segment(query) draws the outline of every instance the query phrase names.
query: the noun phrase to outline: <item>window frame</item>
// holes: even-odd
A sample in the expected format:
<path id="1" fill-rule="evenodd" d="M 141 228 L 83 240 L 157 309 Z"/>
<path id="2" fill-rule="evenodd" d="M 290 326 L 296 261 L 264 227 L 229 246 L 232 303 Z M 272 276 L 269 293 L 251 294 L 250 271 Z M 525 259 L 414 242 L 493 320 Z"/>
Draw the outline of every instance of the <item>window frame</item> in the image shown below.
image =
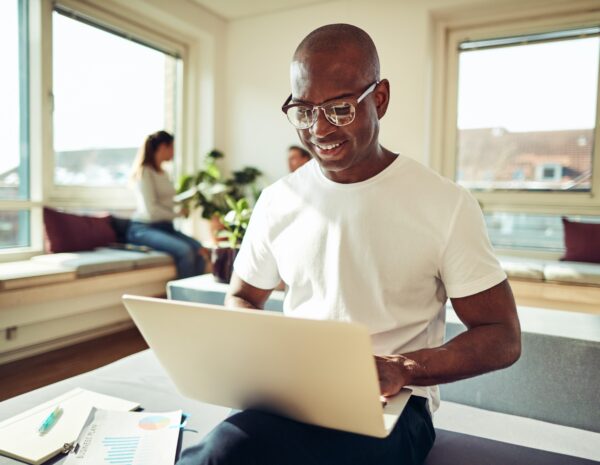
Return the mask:
<path id="1" fill-rule="evenodd" d="M 84 188 L 70 187 L 55 189 L 53 184 L 54 168 L 52 101 L 52 15 L 55 5 L 76 11 L 123 33 L 142 38 L 144 43 L 157 45 L 164 49 L 176 49 L 180 56 L 177 85 L 176 132 L 177 139 L 174 172 L 193 171 L 199 167 L 203 154 L 214 148 L 216 136 L 215 121 L 220 115 L 214 99 L 220 85 L 214 77 L 217 72 L 222 72 L 223 63 L 217 59 L 215 38 L 223 33 L 209 21 L 203 28 L 182 20 L 177 16 L 166 15 L 164 10 L 155 8 L 148 4 L 116 3 L 99 0 L 21 0 L 28 5 L 29 74 L 29 199 L 0 201 L 0 209 L 29 211 L 30 247 L 0 249 L 0 263 L 28 259 L 43 252 L 43 224 L 42 211 L 44 206 L 60 208 L 121 209 L 125 207 L 122 196 L 103 188 Z M 131 198 L 132 193 L 123 189 L 122 193 Z M 199 229 L 195 222 L 191 228 Z"/>
<path id="2" fill-rule="evenodd" d="M 30 5 L 29 0 L 18 0 L 19 21 L 19 73 L 20 77 L 19 96 L 20 115 L 19 128 L 20 147 L 19 160 L 19 190 L 20 198 L 14 199 L 0 199 L 0 209 L 7 211 L 24 211 L 29 212 L 26 234 L 28 246 L 22 247 L 12 247 L 0 250 L 0 262 L 30 257 L 29 251 L 33 248 L 39 248 L 41 244 L 41 237 L 36 236 L 37 231 L 34 225 L 36 218 L 36 203 L 32 199 L 31 179 L 32 153 L 30 141 L 31 127 L 31 104 L 32 100 L 31 91 L 31 48 Z"/>
<path id="3" fill-rule="evenodd" d="M 466 20 L 449 17 L 438 18 L 435 25 L 436 37 L 436 47 L 433 101 L 432 145 L 432 167 L 447 177 L 455 181 L 457 154 L 457 121 L 459 44 L 463 42 L 540 33 L 560 30 L 600 25 L 600 9 L 591 7 L 593 2 L 581 2 L 564 11 L 569 7 L 562 4 L 560 13 L 552 8 L 522 10 L 521 16 L 488 10 Z M 515 192 L 505 191 L 489 192 L 471 191 L 486 211 L 573 214 L 598 214 L 600 210 L 600 77 L 599 73 L 596 107 L 596 120 L 592 164 L 592 183 L 590 192 Z M 501 21 L 493 20 L 498 17 L 503 17 Z"/>
<path id="4" fill-rule="evenodd" d="M 180 63 L 177 81 L 185 80 L 181 67 L 187 60 L 187 48 L 184 44 L 151 30 L 90 5 L 82 4 L 76 1 L 62 0 L 53 4 L 49 13 L 50 17 L 49 28 L 45 33 L 52 44 L 52 17 L 55 11 L 66 16 L 105 31 L 172 55 L 178 58 Z M 50 143 L 45 152 L 50 154 L 51 164 L 50 169 L 45 170 L 43 184 L 48 187 L 48 200 L 52 203 L 65 207 L 80 206 L 100 208 L 135 208 L 135 201 L 130 189 L 126 186 L 121 187 L 115 186 L 102 187 L 66 186 L 54 184 L 55 157 L 53 141 L 50 137 Z M 183 101 L 180 82 L 177 82 L 175 100 L 176 109 L 175 116 L 175 138 L 179 141 L 184 131 L 181 127 L 181 108 Z M 183 152 L 180 144 L 175 144 L 175 160 L 181 159 Z M 48 75 L 50 80 L 50 88 L 53 89 L 52 78 L 52 58 L 49 63 Z M 53 125 L 52 100 L 49 118 Z M 175 164 L 175 177 L 179 168 L 180 163 Z"/>

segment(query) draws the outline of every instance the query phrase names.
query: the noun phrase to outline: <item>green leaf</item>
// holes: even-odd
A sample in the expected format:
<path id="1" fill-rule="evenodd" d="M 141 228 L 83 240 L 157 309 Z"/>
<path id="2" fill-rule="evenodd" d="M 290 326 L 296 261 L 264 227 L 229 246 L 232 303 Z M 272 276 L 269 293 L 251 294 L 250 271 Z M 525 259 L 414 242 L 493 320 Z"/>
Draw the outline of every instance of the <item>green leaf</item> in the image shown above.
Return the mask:
<path id="1" fill-rule="evenodd" d="M 209 152 L 206 156 L 207 158 L 212 159 L 214 160 L 219 159 L 224 157 L 224 155 L 221 151 L 214 149 L 213 150 Z"/>
<path id="2" fill-rule="evenodd" d="M 226 202 L 230 209 L 235 211 L 236 209 L 236 204 L 232 198 L 230 196 L 226 195 L 225 198 Z"/>
<path id="3" fill-rule="evenodd" d="M 205 169 L 206 173 L 215 180 L 217 180 L 221 179 L 221 173 L 218 167 L 214 164 L 210 164 L 205 167 Z"/>

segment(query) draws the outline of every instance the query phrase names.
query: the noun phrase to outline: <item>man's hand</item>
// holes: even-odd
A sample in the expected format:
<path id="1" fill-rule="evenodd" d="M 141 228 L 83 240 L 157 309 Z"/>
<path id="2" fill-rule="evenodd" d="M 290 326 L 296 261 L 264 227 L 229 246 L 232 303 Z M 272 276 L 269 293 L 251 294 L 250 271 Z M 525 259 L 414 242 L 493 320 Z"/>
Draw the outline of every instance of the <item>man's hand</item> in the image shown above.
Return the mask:
<path id="1" fill-rule="evenodd" d="M 417 367 L 417 363 L 413 360 L 401 355 L 374 355 L 377 368 L 381 394 L 386 397 L 390 397 L 398 393 L 400 389 L 409 383 L 410 375 Z"/>

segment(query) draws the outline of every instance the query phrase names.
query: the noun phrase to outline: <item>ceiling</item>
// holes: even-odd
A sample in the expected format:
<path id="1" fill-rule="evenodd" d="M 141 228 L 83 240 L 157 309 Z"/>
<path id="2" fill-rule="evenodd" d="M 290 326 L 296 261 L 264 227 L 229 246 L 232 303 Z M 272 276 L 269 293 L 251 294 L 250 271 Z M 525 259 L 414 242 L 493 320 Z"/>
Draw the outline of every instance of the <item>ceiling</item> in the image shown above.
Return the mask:
<path id="1" fill-rule="evenodd" d="M 288 10 L 309 5 L 324 3 L 333 0 L 191 0 L 200 5 L 218 16 L 227 20 L 233 20 L 280 11 Z"/>

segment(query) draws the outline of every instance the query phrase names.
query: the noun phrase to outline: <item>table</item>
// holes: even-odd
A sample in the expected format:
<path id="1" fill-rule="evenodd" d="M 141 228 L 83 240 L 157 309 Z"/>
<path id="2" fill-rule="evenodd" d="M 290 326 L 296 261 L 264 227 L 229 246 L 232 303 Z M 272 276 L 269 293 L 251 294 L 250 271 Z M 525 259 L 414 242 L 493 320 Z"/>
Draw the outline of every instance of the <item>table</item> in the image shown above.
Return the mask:
<path id="1" fill-rule="evenodd" d="M 167 295 L 169 299 L 193 302 L 199 302 L 216 305 L 223 305 L 225 294 L 228 288 L 228 284 L 218 283 L 211 274 L 205 274 L 203 275 L 167 282 Z M 265 304 L 265 309 L 275 311 L 283 311 L 284 291 L 273 291 L 270 297 Z"/>

